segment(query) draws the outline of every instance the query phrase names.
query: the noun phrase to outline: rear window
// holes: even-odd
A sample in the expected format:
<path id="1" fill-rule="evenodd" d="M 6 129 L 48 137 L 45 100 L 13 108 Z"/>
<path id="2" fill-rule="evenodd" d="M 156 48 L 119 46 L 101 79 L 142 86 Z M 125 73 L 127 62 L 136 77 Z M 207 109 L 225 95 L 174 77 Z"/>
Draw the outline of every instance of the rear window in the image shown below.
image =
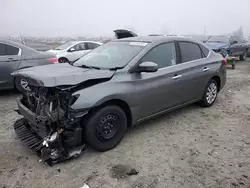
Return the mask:
<path id="1" fill-rule="evenodd" d="M 7 49 L 7 55 L 18 55 L 19 51 L 19 48 L 9 45 L 6 45 Z"/>
<path id="2" fill-rule="evenodd" d="M 202 52 L 198 44 L 193 43 L 189 42 L 179 42 L 180 51 L 181 55 L 181 63 L 187 62 L 199 59 L 201 59 L 203 55 L 202 56 Z"/>

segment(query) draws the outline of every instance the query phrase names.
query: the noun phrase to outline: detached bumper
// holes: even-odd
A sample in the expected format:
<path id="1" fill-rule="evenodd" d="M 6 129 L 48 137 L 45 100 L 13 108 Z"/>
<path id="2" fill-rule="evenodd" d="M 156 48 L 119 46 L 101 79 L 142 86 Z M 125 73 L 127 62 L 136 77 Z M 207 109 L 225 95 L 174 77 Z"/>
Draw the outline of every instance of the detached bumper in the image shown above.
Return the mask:
<path id="1" fill-rule="evenodd" d="M 74 141 L 76 135 L 82 132 L 82 130 L 75 131 L 74 134 L 70 134 L 66 131 L 59 133 L 61 131 L 56 130 L 52 133 L 48 131 L 46 127 L 49 126 L 45 117 L 38 116 L 30 110 L 23 104 L 21 99 L 17 99 L 17 104 L 18 108 L 17 112 L 25 118 L 17 120 L 14 124 L 14 129 L 16 133 L 23 143 L 31 149 L 35 151 L 41 157 L 43 161 L 46 161 L 50 166 L 57 163 L 79 155 L 83 153 L 86 144 L 82 144 L 74 147 L 72 146 L 69 148 L 72 138 Z"/>
<path id="2" fill-rule="evenodd" d="M 41 150 L 42 146 L 42 141 L 43 141 L 41 137 L 40 137 L 36 134 L 32 133 L 32 131 L 28 123 L 25 119 L 18 119 L 14 124 L 14 129 L 16 133 L 23 143 L 31 149 L 37 152 L 39 152 Z"/>

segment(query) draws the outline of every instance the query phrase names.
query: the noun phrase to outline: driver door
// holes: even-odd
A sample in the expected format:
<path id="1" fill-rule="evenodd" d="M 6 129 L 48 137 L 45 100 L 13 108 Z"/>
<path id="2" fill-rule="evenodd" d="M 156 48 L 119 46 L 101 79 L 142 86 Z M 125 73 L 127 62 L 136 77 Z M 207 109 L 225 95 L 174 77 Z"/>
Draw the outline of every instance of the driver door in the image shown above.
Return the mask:
<path id="1" fill-rule="evenodd" d="M 159 113 L 167 109 L 171 108 L 177 104 L 180 93 L 181 86 L 178 79 L 178 75 L 175 75 L 174 68 L 173 64 L 174 66 L 177 60 L 176 55 L 175 42 L 171 42 L 169 43 L 165 43 L 157 46 L 152 49 L 141 59 L 140 63 L 145 62 L 153 62 L 157 64 L 159 68 L 157 72 L 149 73 L 141 72 L 143 73 L 135 73 L 134 75 L 136 93 L 137 103 L 138 108 L 136 111 L 138 112 L 137 117 L 139 119 L 143 119 L 151 116 L 151 115 Z"/>
<path id="2" fill-rule="evenodd" d="M 230 50 L 232 54 L 232 56 L 235 56 L 239 54 L 240 53 L 239 42 L 236 36 L 232 36 L 230 40 L 230 45 L 231 43 Z"/>

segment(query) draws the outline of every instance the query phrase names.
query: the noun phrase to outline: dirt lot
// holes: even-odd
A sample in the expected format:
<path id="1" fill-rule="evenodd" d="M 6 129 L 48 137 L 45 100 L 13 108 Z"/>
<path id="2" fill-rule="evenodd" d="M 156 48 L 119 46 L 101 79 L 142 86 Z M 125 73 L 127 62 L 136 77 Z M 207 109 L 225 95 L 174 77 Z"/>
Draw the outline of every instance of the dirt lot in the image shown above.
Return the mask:
<path id="1" fill-rule="evenodd" d="M 23 146 L 12 129 L 13 122 L 20 117 L 12 110 L 16 107 L 15 100 L 17 94 L 5 93 L 0 95 L 0 114 L 1 118 L 0 125 L 0 188 L 60 188 L 77 188 L 86 183 L 92 188 L 98 187 L 103 188 L 137 188 L 179 188 L 183 187 L 198 188 L 204 187 L 219 188 L 235 187 L 240 188 L 250 188 L 250 82 L 250 60 L 238 63 L 235 70 L 228 69 L 228 76 L 227 85 L 219 95 L 216 103 L 213 107 L 206 109 L 193 105 L 142 124 L 130 129 L 119 146 L 109 152 L 99 153 L 87 148 L 85 154 L 76 159 L 50 167 L 45 164 L 39 162 L 39 158 L 31 151 Z M 131 177 L 126 174 L 133 167 L 140 173 Z"/>

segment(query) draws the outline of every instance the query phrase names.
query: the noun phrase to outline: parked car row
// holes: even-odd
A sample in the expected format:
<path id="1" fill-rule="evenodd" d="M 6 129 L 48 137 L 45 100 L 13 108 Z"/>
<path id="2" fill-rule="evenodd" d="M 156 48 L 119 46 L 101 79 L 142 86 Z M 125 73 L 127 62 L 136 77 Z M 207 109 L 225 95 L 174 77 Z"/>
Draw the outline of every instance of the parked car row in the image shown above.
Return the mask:
<path id="1" fill-rule="evenodd" d="M 57 56 L 59 63 L 69 63 L 73 61 L 74 61 L 82 56 L 86 53 L 103 44 L 99 42 L 89 41 L 70 41 L 68 42 L 48 51 L 53 53 Z"/>
<path id="2" fill-rule="evenodd" d="M 22 141 L 31 148 L 40 153 L 42 158 L 50 164 L 56 163 L 81 154 L 84 149 L 86 143 L 98 151 L 107 151 L 118 145 L 126 133 L 127 128 L 146 120 L 169 111 L 197 102 L 204 107 L 209 107 L 213 105 L 219 92 L 224 86 L 226 82 L 226 70 L 224 64 L 224 58 L 219 54 L 215 52 L 202 43 L 182 37 L 174 36 L 169 37 L 163 36 L 151 36 L 139 37 L 130 32 L 122 30 L 116 30 L 117 39 L 103 44 L 89 52 L 71 64 L 65 63 L 60 63 L 53 65 L 47 65 L 19 70 L 11 74 L 15 77 L 23 77 L 28 81 L 29 89 L 22 97 L 17 99 L 18 113 L 24 117 L 14 124 L 15 131 Z"/>
<path id="3" fill-rule="evenodd" d="M 206 45 L 215 51 L 215 52 L 220 53 L 225 57 L 228 55 L 231 56 L 239 57 L 241 61 L 242 60 L 246 60 L 249 49 L 247 44 L 242 41 L 238 36 L 222 35 L 218 36 L 211 36 L 205 43 Z"/>

